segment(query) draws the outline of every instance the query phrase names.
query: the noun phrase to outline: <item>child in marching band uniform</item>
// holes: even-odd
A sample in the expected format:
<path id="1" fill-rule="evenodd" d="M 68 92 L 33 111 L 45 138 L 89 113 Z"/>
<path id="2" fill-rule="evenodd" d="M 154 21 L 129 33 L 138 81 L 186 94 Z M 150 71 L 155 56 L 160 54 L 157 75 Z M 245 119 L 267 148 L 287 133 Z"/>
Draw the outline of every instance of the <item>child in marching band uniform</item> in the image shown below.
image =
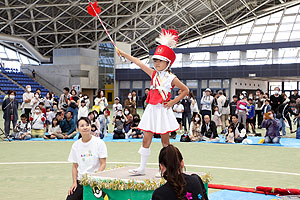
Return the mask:
<path id="1" fill-rule="evenodd" d="M 139 150 L 141 157 L 140 167 L 129 171 L 129 173 L 136 175 L 144 175 L 147 161 L 151 153 L 150 146 L 154 134 L 160 134 L 162 144 L 165 148 L 169 143 L 169 133 L 178 130 L 179 126 L 172 110 L 172 108 L 176 103 L 182 99 L 188 94 L 189 90 L 175 75 L 170 72 L 170 68 L 174 62 L 176 58 L 175 52 L 171 48 L 175 47 L 178 40 L 177 30 L 167 30 L 163 29 L 161 35 L 157 40 L 161 45 L 158 46 L 153 56 L 154 66 L 154 70 L 147 66 L 137 58 L 133 57 L 122 51 L 120 51 L 120 55 L 124 57 L 140 67 L 140 68 L 152 78 L 150 91 L 147 97 L 147 101 L 148 105 L 144 113 L 138 128 L 144 132 L 143 143 Z M 175 86 L 182 90 L 182 93 L 171 101 L 171 91 Z"/>

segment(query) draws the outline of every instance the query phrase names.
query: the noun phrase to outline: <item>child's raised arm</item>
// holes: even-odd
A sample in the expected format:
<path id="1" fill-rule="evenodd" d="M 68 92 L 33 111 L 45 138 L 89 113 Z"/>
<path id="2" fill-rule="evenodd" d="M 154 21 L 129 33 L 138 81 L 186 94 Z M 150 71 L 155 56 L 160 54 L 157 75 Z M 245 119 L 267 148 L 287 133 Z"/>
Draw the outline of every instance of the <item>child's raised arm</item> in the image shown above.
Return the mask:
<path id="1" fill-rule="evenodd" d="M 138 66 L 146 73 L 151 77 L 152 77 L 153 71 L 155 71 L 146 65 L 139 59 L 128 54 L 121 50 L 119 50 L 121 56 L 122 56 L 129 60 Z"/>

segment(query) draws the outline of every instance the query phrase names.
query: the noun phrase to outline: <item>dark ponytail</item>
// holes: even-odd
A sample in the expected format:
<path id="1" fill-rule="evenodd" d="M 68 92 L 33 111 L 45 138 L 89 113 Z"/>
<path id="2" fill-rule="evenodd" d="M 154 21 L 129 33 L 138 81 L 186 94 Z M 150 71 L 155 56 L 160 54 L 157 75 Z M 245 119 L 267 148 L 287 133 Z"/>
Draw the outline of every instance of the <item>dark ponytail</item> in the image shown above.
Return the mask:
<path id="1" fill-rule="evenodd" d="M 185 190 L 184 188 L 186 183 L 182 173 L 181 164 L 181 163 L 183 159 L 182 155 L 178 149 L 172 145 L 168 145 L 167 147 L 163 147 L 160 152 L 159 159 L 159 164 L 161 164 L 166 167 L 166 170 L 162 175 L 167 182 L 168 182 L 175 192 L 178 200 L 185 200 Z"/>

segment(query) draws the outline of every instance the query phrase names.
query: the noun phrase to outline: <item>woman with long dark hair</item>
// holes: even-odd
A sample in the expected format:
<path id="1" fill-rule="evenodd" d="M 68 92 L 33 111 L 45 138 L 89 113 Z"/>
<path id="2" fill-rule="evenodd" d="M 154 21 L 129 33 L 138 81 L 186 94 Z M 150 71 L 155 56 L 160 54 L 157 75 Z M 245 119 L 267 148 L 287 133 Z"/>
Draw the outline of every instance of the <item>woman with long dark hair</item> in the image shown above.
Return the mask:
<path id="1" fill-rule="evenodd" d="M 203 183 L 201 179 L 198 175 L 194 174 L 192 175 L 188 175 L 183 173 L 184 163 L 182 155 L 178 149 L 172 145 L 168 145 L 167 147 L 163 147 L 160 152 L 159 159 L 159 166 L 162 176 L 167 182 L 167 183 L 155 190 L 152 196 L 152 200 L 185 200 L 189 199 L 198 200 L 196 199 L 203 200 L 208 200 L 207 193 Z"/>

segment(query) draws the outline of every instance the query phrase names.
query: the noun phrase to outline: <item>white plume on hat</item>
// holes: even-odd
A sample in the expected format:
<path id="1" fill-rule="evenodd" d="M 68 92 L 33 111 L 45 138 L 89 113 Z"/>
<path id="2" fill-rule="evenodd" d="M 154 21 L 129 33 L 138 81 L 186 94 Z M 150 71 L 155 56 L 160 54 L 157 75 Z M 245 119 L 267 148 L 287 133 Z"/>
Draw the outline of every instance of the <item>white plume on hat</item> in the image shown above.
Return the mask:
<path id="1" fill-rule="evenodd" d="M 170 30 L 162 29 L 161 33 L 157 39 L 156 37 L 156 41 L 162 45 L 163 45 L 167 46 L 171 48 L 175 48 L 178 42 L 179 36 L 178 37 L 178 32 L 176 30 L 172 29 Z"/>

